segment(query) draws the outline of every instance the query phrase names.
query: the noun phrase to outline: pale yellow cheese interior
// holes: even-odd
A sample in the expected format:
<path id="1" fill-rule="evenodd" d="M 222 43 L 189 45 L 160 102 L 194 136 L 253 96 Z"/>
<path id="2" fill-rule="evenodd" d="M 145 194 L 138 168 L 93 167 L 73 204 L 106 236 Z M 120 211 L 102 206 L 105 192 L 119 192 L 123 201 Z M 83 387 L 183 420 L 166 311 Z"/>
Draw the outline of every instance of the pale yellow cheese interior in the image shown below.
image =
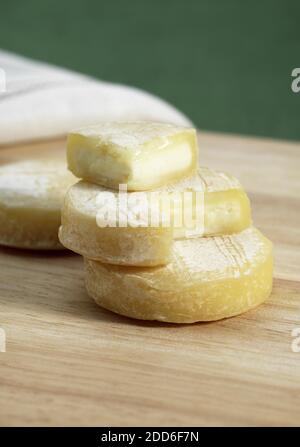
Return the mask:
<path id="1" fill-rule="evenodd" d="M 120 184 L 127 184 L 128 190 L 141 191 L 159 187 L 168 183 L 188 176 L 196 170 L 198 162 L 198 150 L 196 133 L 194 129 L 175 126 L 170 124 L 147 122 L 121 122 L 117 123 L 105 123 L 76 130 L 70 133 L 68 137 L 67 152 L 68 166 L 75 176 L 93 183 L 111 188 L 118 189 Z"/>

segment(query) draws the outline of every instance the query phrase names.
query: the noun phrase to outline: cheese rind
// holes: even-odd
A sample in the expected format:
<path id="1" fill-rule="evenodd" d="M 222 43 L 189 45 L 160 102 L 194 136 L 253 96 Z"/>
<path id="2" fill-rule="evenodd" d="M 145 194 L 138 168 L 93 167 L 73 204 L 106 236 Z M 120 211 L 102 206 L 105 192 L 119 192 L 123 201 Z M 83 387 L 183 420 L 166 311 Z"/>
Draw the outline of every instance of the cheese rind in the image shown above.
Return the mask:
<path id="1" fill-rule="evenodd" d="M 128 226 L 123 228 L 118 226 L 120 222 L 116 220 L 117 227 L 99 227 L 97 221 L 100 199 L 110 193 L 112 200 L 112 205 L 117 202 L 118 193 L 90 183 L 81 181 L 71 187 L 66 195 L 62 211 L 62 225 L 59 232 L 60 241 L 68 248 L 86 257 L 106 263 L 122 265 L 153 266 L 169 263 L 173 239 L 188 237 L 190 234 L 182 216 L 183 207 L 170 207 L 172 216 L 169 226 L 142 226 L 138 227 Z M 193 229 L 196 228 L 198 216 L 200 221 L 198 236 L 235 233 L 241 231 L 250 226 L 251 222 L 251 213 L 249 200 L 237 179 L 221 172 L 217 172 L 207 168 L 200 168 L 195 176 L 153 191 L 161 199 L 166 194 L 176 193 L 181 198 L 186 191 L 195 194 L 199 190 L 204 201 L 200 201 L 200 210 L 195 210 L 199 203 L 194 200 L 190 203 L 191 207 L 190 215 L 195 216 Z M 128 193 L 129 200 L 134 197 L 148 197 L 151 192 Z M 143 210 L 142 206 L 138 205 L 135 211 Z M 162 199 L 161 210 L 166 211 Z M 181 216 L 181 226 L 176 226 Z M 198 234 L 194 231 L 192 237 Z M 149 206 L 153 203 L 149 200 Z"/>
<path id="2" fill-rule="evenodd" d="M 199 321 L 212 321 L 237 315 L 256 307 L 267 299 L 272 289 L 273 256 L 271 242 L 256 229 L 250 228 L 238 234 L 224 237 L 190 239 L 174 242 L 171 263 L 165 266 L 153 268 L 128 267 L 103 264 L 94 260 L 85 259 L 85 281 L 88 294 L 101 306 L 116 313 L 132 318 L 177 323 L 191 323 Z"/>
<path id="3" fill-rule="evenodd" d="M 106 123 L 75 130 L 69 134 L 67 146 L 67 157 L 69 169 L 79 178 L 89 181 L 93 183 L 111 188 L 118 189 L 120 184 L 127 184 L 128 191 L 142 191 L 155 188 L 190 175 L 196 170 L 198 162 L 198 151 L 196 131 L 190 128 L 186 128 L 168 124 L 148 122 L 121 122 L 117 123 Z"/>
<path id="4" fill-rule="evenodd" d="M 75 181 L 75 177 L 67 170 L 64 158 L 20 161 L 0 166 L 0 244 L 11 247 L 33 249 L 64 249 L 58 239 L 58 230 L 61 223 L 61 208 L 65 192 Z"/>

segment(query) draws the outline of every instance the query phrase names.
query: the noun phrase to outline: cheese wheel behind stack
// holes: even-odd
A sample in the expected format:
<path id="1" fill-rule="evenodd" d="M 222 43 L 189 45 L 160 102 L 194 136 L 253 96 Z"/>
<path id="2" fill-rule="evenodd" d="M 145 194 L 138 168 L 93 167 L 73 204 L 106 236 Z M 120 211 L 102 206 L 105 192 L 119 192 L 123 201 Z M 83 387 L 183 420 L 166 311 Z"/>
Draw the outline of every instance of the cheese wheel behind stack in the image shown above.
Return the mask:
<path id="1" fill-rule="evenodd" d="M 64 196 L 68 188 L 75 182 L 75 178 L 67 169 L 65 160 L 61 158 L 47 159 L 20 161 L 0 166 L 0 244 L 12 247 L 31 249 L 64 249 L 58 239 L 58 231 L 61 221 L 61 208 Z"/>

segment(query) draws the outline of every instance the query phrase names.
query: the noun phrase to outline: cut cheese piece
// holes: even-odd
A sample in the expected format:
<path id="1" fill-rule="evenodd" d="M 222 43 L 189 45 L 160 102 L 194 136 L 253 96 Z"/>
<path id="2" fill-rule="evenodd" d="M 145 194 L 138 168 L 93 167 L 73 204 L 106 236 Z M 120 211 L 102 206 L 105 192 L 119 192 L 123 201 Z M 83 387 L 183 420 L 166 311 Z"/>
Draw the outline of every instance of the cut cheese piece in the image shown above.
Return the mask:
<path id="1" fill-rule="evenodd" d="M 185 203 L 183 195 L 182 202 L 185 206 L 173 207 L 173 214 L 171 222 L 173 229 L 175 239 L 185 238 L 189 236 L 207 236 L 224 235 L 236 233 L 248 228 L 251 224 L 251 208 L 249 199 L 238 179 L 231 175 L 205 167 L 200 167 L 195 175 L 176 183 L 170 184 L 165 187 L 158 190 L 160 192 L 166 191 L 171 194 L 188 192 L 193 194 L 192 200 Z M 189 220 L 185 225 L 184 211 L 190 202 L 192 210 L 187 212 L 187 216 L 194 216 L 191 226 Z M 180 221 L 183 225 L 175 225 Z"/>
<path id="2" fill-rule="evenodd" d="M 249 227 L 252 222 L 250 201 L 241 184 L 235 177 L 226 173 L 212 170 L 207 168 L 200 168 L 199 174 L 204 184 L 204 219 L 205 235 L 208 236 L 233 234 L 241 231 Z"/>
<path id="3" fill-rule="evenodd" d="M 20 161 L 0 166 L 0 244 L 13 247 L 33 249 L 64 249 L 58 239 L 58 231 L 61 221 L 61 208 L 64 195 L 69 186 L 73 184 L 76 179 L 67 169 L 65 161 L 62 157 L 61 159 L 49 159 Z"/>
<path id="4" fill-rule="evenodd" d="M 124 217 L 120 212 L 119 193 L 82 181 L 70 188 L 65 198 L 62 214 L 62 226 L 59 233 L 60 240 L 66 247 L 86 257 L 106 263 L 123 265 L 152 266 L 169 263 L 173 239 L 206 235 L 229 234 L 241 231 L 251 225 L 251 213 L 249 200 L 237 179 L 229 175 L 206 168 L 200 168 L 194 176 L 151 192 L 128 193 L 127 200 L 129 205 L 133 203 L 133 207 L 127 206 L 127 227 L 120 227 L 121 223 L 118 217 Z M 112 221 L 103 221 L 107 226 L 103 226 L 98 212 L 107 198 Z M 157 222 L 151 220 L 154 206 L 157 202 L 151 202 L 152 194 L 158 198 L 160 214 L 158 220 L 161 226 L 152 226 Z M 146 221 L 142 220 L 138 221 L 139 216 L 143 217 L 143 212 L 146 208 Z M 170 211 L 170 220 L 164 220 L 162 216 L 167 216 L 167 211 Z M 185 200 L 187 192 L 191 194 L 192 200 Z M 195 197 L 199 191 L 200 197 L 199 202 Z M 190 221 L 184 217 L 191 217 Z M 166 197 L 170 199 L 168 204 Z"/>
<path id="5" fill-rule="evenodd" d="M 170 124 L 147 122 L 115 122 L 96 125 L 76 130 L 68 134 L 67 155 L 69 169 L 79 178 L 107 187 L 118 189 L 120 184 L 127 184 L 128 190 L 141 191 L 158 187 L 172 181 L 178 180 L 191 174 L 196 170 L 198 162 L 198 152 L 196 131 L 194 129 L 175 126 Z"/>
<path id="6" fill-rule="evenodd" d="M 183 240 L 174 242 L 171 263 L 167 266 L 152 268 L 129 267 L 108 265 L 85 259 L 85 280 L 88 293 L 102 307 L 125 316 L 139 319 L 178 323 L 216 320 L 240 314 L 259 305 L 267 299 L 271 292 L 273 264 L 272 245 L 257 229 L 251 228 L 232 236 Z"/>

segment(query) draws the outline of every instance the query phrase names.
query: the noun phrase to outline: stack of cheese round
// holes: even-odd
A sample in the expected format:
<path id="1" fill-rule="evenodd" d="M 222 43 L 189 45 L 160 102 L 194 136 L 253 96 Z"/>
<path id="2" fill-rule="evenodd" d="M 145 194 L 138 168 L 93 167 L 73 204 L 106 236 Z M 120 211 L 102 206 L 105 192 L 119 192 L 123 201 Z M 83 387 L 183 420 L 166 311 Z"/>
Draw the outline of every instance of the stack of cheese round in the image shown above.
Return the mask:
<path id="1" fill-rule="evenodd" d="M 87 291 L 102 307 L 132 318 L 181 323 L 215 320 L 239 314 L 252 308 L 265 301 L 271 292 L 273 263 L 272 244 L 252 225 L 249 199 L 237 179 L 224 173 L 198 166 L 198 150 L 195 130 L 161 123 L 129 122 L 125 123 L 108 123 L 77 130 L 69 135 L 67 153 L 69 169 L 82 180 L 70 188 L 66 194 L 62 211 L 62 225 L 59 232 L 59 239 L 64 246 L 84 256 Z M 157 218 L 154 225 L 149 216 Z"/>

